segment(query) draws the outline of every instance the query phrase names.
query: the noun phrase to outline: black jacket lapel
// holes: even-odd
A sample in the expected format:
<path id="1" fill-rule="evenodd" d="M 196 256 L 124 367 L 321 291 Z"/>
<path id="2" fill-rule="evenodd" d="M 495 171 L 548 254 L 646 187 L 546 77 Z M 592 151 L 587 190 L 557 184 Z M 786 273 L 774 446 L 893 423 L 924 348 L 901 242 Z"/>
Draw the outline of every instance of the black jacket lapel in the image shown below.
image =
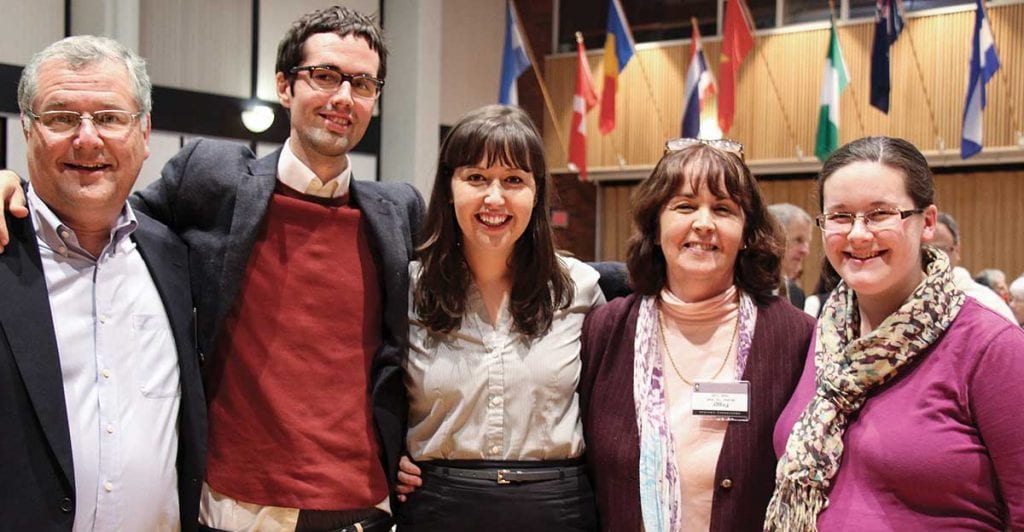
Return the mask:
<path id="1" fill-rule="evenodd" d="M 74 486 L 74 472 L 61 368 L 46 285 L 31 218 L 19 219 L 8 217 L 7 222 L 11 235 L 11 241 L 0 256 L 0 302 L 0 322 L 37 416 L 55 456 L 70 486 Z"/>

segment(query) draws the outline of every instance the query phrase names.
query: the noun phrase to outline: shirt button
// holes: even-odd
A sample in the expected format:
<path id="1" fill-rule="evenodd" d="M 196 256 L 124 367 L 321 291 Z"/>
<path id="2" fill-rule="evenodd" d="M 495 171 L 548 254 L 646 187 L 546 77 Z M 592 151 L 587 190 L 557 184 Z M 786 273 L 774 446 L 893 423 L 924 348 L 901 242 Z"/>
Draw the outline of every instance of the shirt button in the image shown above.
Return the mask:
<path id="1" fill-rule="evenodd" d="M 101 373 L 104 378 L 108 378 L 109 379 L 111 375 L 111 371 L 108 369 L 103 369 Z"/>
<path id="2" fill-rule="evenodd" d="M 73 509 L 73 501 L 69 498 L 66 497 L 61 500 L 60 507 L 61 511 L 65 513 L 70 513 Z"/>
<path id="3" fill-rule="evenodd" d="M 106 427 L 106 432 L 109 433 L 113 433 L 114 431 L 114 427 L 112 424 L 108 424 Z"/>
<path id="4" fill-rule="evenodd" d="M 728 478 L 725 478 L 727 479 L 724 479 L 720 482 L 720 486 L 722 489 L 727 490 L 731 489 L 731 488 L 733 484 L 732 480 Z"/>
<path id="5" fill-rule="evenodd" d="M 491 447 L 491 454 L 497 454 L 501 451 L 501 447 L 499 445 L 495 445 Z"/>
<path id="6" fill-rule="evenodd" d="M 501 397 L 500 397 L 496 395 L 492 395 L 490 399 L 490 404 L 493 406 L 497 406 L 501 404 Z"/>
<path id="7" fill-rule="evenodd" d="M 106 323 L 108 316 L 105 314 L 100 314 L 99 317 L 99 321 L 102 323 Z"/>
<path id="8" fill-rule="evenodd" d="M 107 481 L 108 482 L 104 482 L 103 487 L 106 492 L 111 492 L 113 489 L 113 485 L 111 482 Z"/>

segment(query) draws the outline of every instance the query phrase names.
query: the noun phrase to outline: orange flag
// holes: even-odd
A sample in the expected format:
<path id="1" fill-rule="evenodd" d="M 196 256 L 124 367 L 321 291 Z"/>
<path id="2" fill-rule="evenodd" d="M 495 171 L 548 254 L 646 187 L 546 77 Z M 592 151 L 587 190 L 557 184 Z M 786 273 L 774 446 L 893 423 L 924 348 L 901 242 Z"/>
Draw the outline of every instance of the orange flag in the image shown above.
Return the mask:
<path id="1" fill-rule="evenodd" d="M 726 0 L 723 36 L 721 48 L 719 75 L 718 117 L 719 127 L 723 133 L 728 133 L 733 123 L 735 107 L 736 82 L 741 63 L 754 45 L 754 40 L 752 32 L 753 27 L 744 0 Z"/>
<path id="2" fill-rule="evenodd" d="M 592 76 L 586 56 L 581 33 L 576 33 L 578 57 L 578 64 L 576 80 L 576 90 L 573 99 L 573 112 L 570 131 L 568 162 L 570 169 L 579 172 L 580 180 L 586 180 L 586 161 L 587 157 L 586 144 L 586 134 L 587 130 L 586 115 L 598 102 L 598 98 L 594 88 Z"/>

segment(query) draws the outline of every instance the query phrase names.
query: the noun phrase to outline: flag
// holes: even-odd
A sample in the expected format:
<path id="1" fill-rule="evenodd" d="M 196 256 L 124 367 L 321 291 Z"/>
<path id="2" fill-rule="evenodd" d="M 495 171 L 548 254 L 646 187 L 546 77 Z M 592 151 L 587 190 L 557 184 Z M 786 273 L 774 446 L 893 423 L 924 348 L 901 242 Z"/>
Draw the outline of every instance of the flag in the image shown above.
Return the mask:
<path id="1" fill-rule="evenodd" d="M 819 117 L 816 139 L 815 154 L 823 162 L 839 145 L 839 127 L 840 111 L 839 107 L 840 93 L 845 89 L 849 82 L 846 66 L 842 54 L 835 26 L 834 20 L 830 20 L 830 34 L 828 50 L 824 68 L 820 98 Z"/>
<path id="2" fill-rule="evenodd" d="M 619 0 L 609 0 L 608 17 L 606 29 L 606 38 L 604 50 L 604 78 L 599 119 L 599 128 L 602 134 L 606 134 L 615 129 L 615 99 L 618 77 L 634 54 L 634 41 L 627 21 Z"/>
<path id="3" fill-rule="evenodd" d="M 723 37 L 721 48 L 719 76 L 718 117 L 719 126 L 723 133 L 728 133 L 733 123 L 735 107 L 736 82 L 741 63 L 754 45 L 754 40 L 752 32 L 753 27 L 744 0 L 727 0 L 723 25 Z"/>
<path id="4" fill-rule="evenodd" d="M 525 50 L 524 40 L 513 10 L 512 2 L 508 1 L 506 12 L 506 28 L 503 53 L 502 57 L 501 82 L 499 93 L 499 103 L 507 105 L 518 105 L 518 100 L 516 82 L 517 78 L 530 67 L 530 60 Z"/>
<path id="5" fill-rule="evenodd" d="M 870 79 L 870 104 L 887 114 L 889 110 L 891 82 L 890 75 L 890 53 L 892 44 L 896 41 L 904 27 L 902 0 L 876 0 L 875 30 L 872 49 Z"/>
<path id="6" fill-rule="evenodd" d="M 573 99 L 573 113 L 571 123 L 568 160 L 570 169 L 578 171 L 581 180 L 586 180 L 586 135 L 587 131 L 586 114 L 597 104 L 598 98 L 594 89 L 594 85 L 581 35 L 577 31 L 577 49 L 578 63 L 576 81 L 576 90 Z"/>
<path id="7" fill-rule="evenodd" d="M 969 66 L 969 80 L 963 118 L 961 150 L 961 158 L 966 159 L 982 151 L 982 111 L 986 105 L 986 97 L 985 86 L 1000 67 L 993 36 L 986 15 L 982 1 L 976 0 L 977 4 L 971 55 Z"/>
<path id="8" fill-rule="evenodd" d="M 715 93 L 714 79 L 707 65 L 700 39 L 700 35 L 696 20 L 691 18 L 692 28 L 692 41 L 690 62 L 687 71 L 684 86 L 684 111 L 681 128 L 681 136 L 685 138 L 700 138 L 700 114 L 705 105 L 706 98 Z"/>

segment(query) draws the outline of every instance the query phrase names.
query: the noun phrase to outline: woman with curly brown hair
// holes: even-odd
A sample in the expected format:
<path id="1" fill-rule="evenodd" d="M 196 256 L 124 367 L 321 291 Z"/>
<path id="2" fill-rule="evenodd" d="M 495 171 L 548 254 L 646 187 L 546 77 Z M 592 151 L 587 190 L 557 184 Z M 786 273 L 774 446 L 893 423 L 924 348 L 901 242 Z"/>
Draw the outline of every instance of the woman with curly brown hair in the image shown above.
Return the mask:
<path id="1" fill-rule="evenodd" d="M 628 247 L 628 268 L 635 293 L 594 310 L 584 324 L 580 394 L 588 463 L 594 480 L 601 529 L 613 531 L 760 530 L 774 483 L 772 429 L 801 372 L 812 329 L 813 319 L 772 293 L 780 283 L 781 240 L 736 142 L 678 139 L 668 143 L 666 154 L 633 196 L 633 219 L 637 230 Z"/>

